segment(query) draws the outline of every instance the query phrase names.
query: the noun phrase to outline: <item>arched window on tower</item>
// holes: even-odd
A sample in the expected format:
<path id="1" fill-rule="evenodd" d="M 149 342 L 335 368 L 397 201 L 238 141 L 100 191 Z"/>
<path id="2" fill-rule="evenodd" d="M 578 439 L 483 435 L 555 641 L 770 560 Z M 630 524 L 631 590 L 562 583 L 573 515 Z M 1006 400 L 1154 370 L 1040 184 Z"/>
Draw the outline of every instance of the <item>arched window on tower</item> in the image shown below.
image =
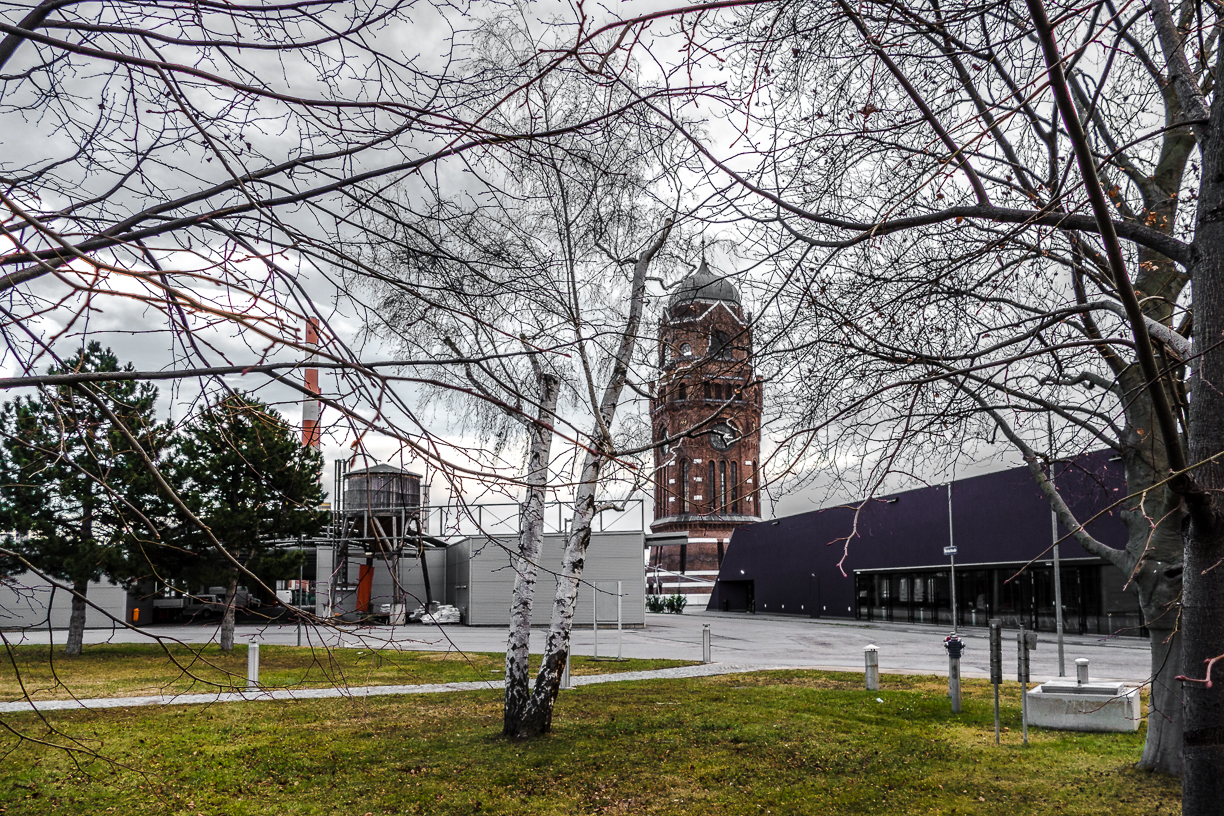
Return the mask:
<path id="1" fill-rule="evenodd" d="M 739 499 L 740 493 L 740 489 L 738 473 L 738 464 L 735 460 L 730 463 L 730 471 L 729 475 L 730 485 L 731 500 L 730 504 L 732 513 L 740 514 L 740 504 Z"/>
<path id="2" fill-rule="evenodd" d="M 687 388 L 685 383 L 680 383 L 678 390 L 678 399 L 682 401 L 687 399 Z"/>
<path id="3" fill-rule="evenodd" d="M 717 485 L 716 478 L 716 466 L 714 460 L 708 462 L 707 474 L 710 512 L 718 512 L 718 498 L 716 489 Z"/>
<path id="4" fill-rule="evenodd" d="M 728 505 L 727 464 L 725 460 L 720 463 L 720 479 L 718 495 L 719 497 L 719 512 L 727 512 Z"/>
<path id="5" fill-rule="evenodd" d="M 686 460 L 681 460 L 679 470 L 679 512 L 684 513 L 688 512 L 688 501 L 689 491 L 688 487 L 689 475 L 689 462 Z"/>
<path id="6" fill-rule="evenodd" d="M 708 381 L 703 383 L 703 391 L 704 399 L 707 401 L 711 399 L 711 385 Z"/>
<path id="7" fill-rule="evenodd" d="M 655 500 L 655 517 L 660 518 L 666 515 L 665 487 L 665 481 L 664 477 L 665 471 L 665 467 L 658 467 L 655 472 L 654 484 Z"/>
<path id="8" fill-rule="evenodd" d="M 751 493 L 753 506 L 751 509 L 751 514 L 760 516 L 761 512 L 759 504 L 760 500 L 759 479 L 757 461 L 753 460 L 751 465 L 752 469 L 752 486 Z"/>

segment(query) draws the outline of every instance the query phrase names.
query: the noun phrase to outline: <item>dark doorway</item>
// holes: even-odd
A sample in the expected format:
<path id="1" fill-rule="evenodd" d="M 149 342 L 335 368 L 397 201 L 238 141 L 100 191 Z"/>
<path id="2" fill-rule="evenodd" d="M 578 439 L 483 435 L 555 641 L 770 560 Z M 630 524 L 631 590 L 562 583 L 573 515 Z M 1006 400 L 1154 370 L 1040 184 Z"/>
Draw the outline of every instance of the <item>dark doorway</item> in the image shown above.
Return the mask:
<path id="1" fill-rule="evenodd" d="M 738 611 L 755 612 L 755 590 L 754 581 L 750 580 L 719 581 L 719 591 L 722 602 L 723 611 Z"/>

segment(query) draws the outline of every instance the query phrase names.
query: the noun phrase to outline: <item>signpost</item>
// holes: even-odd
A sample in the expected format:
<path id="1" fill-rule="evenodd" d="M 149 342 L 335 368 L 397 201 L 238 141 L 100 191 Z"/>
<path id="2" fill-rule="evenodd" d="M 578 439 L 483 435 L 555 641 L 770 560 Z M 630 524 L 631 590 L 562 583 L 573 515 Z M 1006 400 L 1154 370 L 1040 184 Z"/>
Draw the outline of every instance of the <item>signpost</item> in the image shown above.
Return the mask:
<path id="1" fill-rule="evenodd" d="M 955 574 L 955 555 L 957 551 L 954 538 L 952 507 L 952 485 L 950 481 L 947 486 L 948 522 L 949 541 L 943 552 L 950 557 L 950 577 L 951 597 L 952 631 L 954 636 L 957 632 L 957 604 Z"/>
<path id="2" fill-rule="evenodd" d="M 1030 679 L 1030 663 L 1029 650 L 1037 648 L 1037 632 L 1026 631 L 1022 626 L 1017 636 L 1018 648 L 1018 679 L 1021 684 L 1022 700 L 1022 722 L 1023 744 L 1028 745 L 1027 714 L 1027 686 Z"/>

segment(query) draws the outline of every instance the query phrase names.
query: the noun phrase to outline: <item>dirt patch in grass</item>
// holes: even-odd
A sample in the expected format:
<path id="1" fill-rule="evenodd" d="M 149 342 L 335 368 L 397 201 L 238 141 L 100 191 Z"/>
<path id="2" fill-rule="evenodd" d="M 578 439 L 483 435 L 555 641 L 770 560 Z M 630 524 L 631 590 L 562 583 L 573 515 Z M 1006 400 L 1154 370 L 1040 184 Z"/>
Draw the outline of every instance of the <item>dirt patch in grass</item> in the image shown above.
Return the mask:
<path id="1" fill-rule="evenodd" d="M 1179 812 L 1177 781 L 1130 770 L 1141 751 L 1144 734 L 1079 734 L 1033 729 L 1029 747 L 1019 745 L 1018 687 L 1004 686 L 1004 745 L 995 747 L 989 684 L 966 680 L 964 713 L 952 716 L 940 678 L 886 678 L 883 691 L 864 692 L 843 675 L 815 672 L 774 672 L 720 677 L 607 684 L 562 692 L 552 735 L 529 743 L 501 738 L 501 699 L 495 691 L 400 697 L 56 713 L 46 722 L 27 714 L 7 721 L 28 735 L 96 751 L 111 761 L 28 743 L 14 744 L 0 771 L 0 799 L 9 814 L 103 813 L 260 815 L 265 814 L 850 814 L 1175 814 Z"/>

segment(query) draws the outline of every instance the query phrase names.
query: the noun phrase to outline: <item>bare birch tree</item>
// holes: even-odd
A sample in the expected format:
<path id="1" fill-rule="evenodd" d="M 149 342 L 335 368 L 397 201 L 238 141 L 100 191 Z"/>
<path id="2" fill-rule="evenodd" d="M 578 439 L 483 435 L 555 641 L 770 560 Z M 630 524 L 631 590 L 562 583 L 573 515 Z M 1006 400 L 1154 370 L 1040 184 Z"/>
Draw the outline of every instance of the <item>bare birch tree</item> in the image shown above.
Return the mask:
<path id="1" fill-rule="evenodd" d="M 370 234 L 379 242 L 370 264 L 392 270 L 372 311 L 382 331 L 408 354 L 439 357 L 433 399 L 460 407 L 490 457 L 525 453 L 526 468 L 499 488 L 524 499 L 517 549 L 510 554 L 516 572 L 506 664 L 505 734 L 521 738 L 548 730 L 569 642 L 573 611 L 592 523 L 607 493 L 607 462 L 627 452 L 615 430 L 616 411 L 629 374 L 637 364 L 638 337 L 647 303 L 646 277 L 671 232 L 663 223 L 681 195 L 674 178 L 684 160 L 666 122 L 651 114 L 625 79 L 609 82 L 574 65 L 560 66 L 528 86 L 524 75 L 542 74 L 543 55 L 557 45 L 552 31 L 535 38 L 524 21 L 499 17 L 479 32 L 481 58 L 471 64 L 474 107 L 486 106 L 479 89 L 493 95 L 508 86 L 525 88 L 490 120 L 504 133 L 544 131 L 563 135 L 469 158 L 465 189 L 446 198 L 428 199 L 409 189 L 371 202 Z M 527 653 L 537 576 L 542 572 L 556 576 L 557 584 L 544 667 L 530 692 Z M 545 490 L 577 494 L 563 564 L 540 563 Z M 555 431 L 566 442 L 562 458 L 577 454 L 585 460 L 576 477 L 565 477 L 565 468 L 551 463 Z M 487 362 L 457 366 L 450 361 L 477 358 Z M 640 461 L 633 479 L 647 479 Z M 511 349 L 523 356 L 496 356 Z"/>

